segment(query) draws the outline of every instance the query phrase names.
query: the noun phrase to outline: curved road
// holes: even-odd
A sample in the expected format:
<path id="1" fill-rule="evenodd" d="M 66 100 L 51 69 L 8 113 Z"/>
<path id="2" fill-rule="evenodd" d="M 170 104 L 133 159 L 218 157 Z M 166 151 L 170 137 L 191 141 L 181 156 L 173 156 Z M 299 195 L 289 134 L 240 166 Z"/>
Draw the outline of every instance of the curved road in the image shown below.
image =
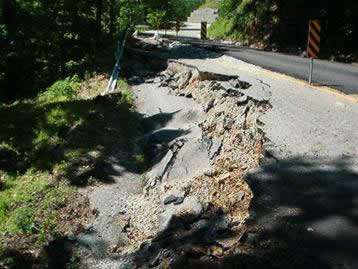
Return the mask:
<path id="1" fill-rule="evenodd" d="M 161 35 L 166 38 L 207 48 L 264 68 L 273 71 L 289 75 L 296 78 L 304 80 L 308 80 L 310 59 L 301 57 L 272 52 L 270 52 L 231 45 L 224 44 L 213 41 L 207 41 L 204 43 L 199 39 L 200 33 L 200 24 L 196 23 L 186 23 L 177 36 L 174 31 L 169 31 L 164 36 L 164 31 L 160 31 Z M 358 95 L 358 66 L 322 60 L 314 60 L 313 84 L 319 86 L 327 86 L 335 89 L 348 95 Z M 154 33 L 149 31 L 146 33 Z"/>
<path id="2" fill-rule="evenodd" d="M 286 74 L 300 79 L 307 80 L 309 72 L 310 59 L 306 58 L 278 53 L 262 51 L 258 50 L 239 47 L 220 45 L 214 45 L 213 50 L 221 51 L 225 54 L 252 64 L 277 72 Z M 326 86 L 334 88 L 348 95 L 354 94 L 358 94 L 358 67 L 352 65 L 321 60 L 314 60 L 313 79 L 312 78 L 313 83 L 322 86 Z"/>

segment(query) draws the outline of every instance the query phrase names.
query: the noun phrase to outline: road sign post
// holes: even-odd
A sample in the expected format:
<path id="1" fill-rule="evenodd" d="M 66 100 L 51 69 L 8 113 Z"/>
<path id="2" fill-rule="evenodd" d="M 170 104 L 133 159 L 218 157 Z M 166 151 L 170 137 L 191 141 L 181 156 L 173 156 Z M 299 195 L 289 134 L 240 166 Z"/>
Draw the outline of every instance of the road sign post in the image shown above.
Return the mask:
<path id="1" fill-rule="evenodd" d="M 201 38 L 203 41 L 207 39 L 207 22 L 203 21 L 202 23 L 201 21 Z"/>
<path id="2" fill-rule="evenodd" d="M 310 86 L 312 84 L 313 68 L 314 59 L 317 58 L 320 50 L 319 46 L 320 44 L 320 36 L 321 28 L 320 21 L 318 20 L 310 20 L 309 25 L 309 30 L 307 46 L 307 56 L 311 59 L 310 64 L 309 78 L 309 82 Z"/>
<path id="3" fill-rule="evenodd" d="M 311 58 L 310 66 L 309 77 L 309 84 L 311 85 L 312 84 L 312 80 L 313 68 L 313 58 Z"/>

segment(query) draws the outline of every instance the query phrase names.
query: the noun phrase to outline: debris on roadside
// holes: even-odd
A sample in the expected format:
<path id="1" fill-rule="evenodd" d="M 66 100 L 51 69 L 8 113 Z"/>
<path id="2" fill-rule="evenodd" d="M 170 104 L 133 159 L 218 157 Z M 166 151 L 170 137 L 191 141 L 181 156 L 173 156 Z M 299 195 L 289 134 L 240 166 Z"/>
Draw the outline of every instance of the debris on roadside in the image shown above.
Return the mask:
<path id="1" fill-rule="evenodd" d="M 130 82 L 140 81 L 155 89 L 165 90 L 171 95 L 191 99 L 199 104 L 198 109 L 205 119 L 197 123 L 198 136 L 195 140 L 177 139 L 166 145 L 157 132 L 150 132 L 138 142 L 138 146 L 144 147 L 149 151 L 152 160 L 158 160 L 147 174 L 143 184 L 143 193 L 125 198 L 126 207 L 125 214 L 118 217 L 118 223 L 127 240 L 126 247 L 112 248 L 111 251 L 126 256 L 130 256 L 135 264 L 146 265 L 153 267 L 169 264 L 167 268 L 171 268 L 176 264 L 185 263 L 189 254 L 201 258 L 221 258 L 241 244 L 247 229 L 245 222 L 249 217 L 249 207 L 253 194 L 245 180 L 245 176 L 249 169 L 257 167 L 264 153 L 258 149 L 264 139 L 264 134 L 258 123 L 260 117 L 271 107 L 267 101 L 257 100 L 244 92 L 251 85 L 238 77 L 200 71 L 195 67 L 171 60 L 163 64 L 167 68 L 154 74 L 138 67 L 138 63 L 131 64 Z M 192 153 L 198 155 L 199 148 L 205 154 L 208 166 L 193 176 L 187 171 L 181 176 L 180 171 L 187 147 L 194 144 L 198 149 Z M 203 57 L 212 52 L 195 48 L 174 41 L 163 53 L 175 58 L 176 53 L 182 57 L 197 57 L 198 53 Z M 169 116 L 162 112 L 159 107 L 159 116 Z M 147 54 L 140 57 L 142 61 L 146 61 Z M 188 169 L 196 170 L 195 164 Z M 152 128 L 149 123 L 145 128 Z"/>

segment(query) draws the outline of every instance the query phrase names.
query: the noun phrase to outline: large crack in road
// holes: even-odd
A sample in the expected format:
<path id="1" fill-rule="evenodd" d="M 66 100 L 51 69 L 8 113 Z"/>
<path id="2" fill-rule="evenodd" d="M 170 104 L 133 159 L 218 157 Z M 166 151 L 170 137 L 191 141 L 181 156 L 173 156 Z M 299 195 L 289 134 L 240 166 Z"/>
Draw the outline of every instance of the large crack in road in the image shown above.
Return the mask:
<path id="1" fill-rule="evenodd" d="M 142 122 L 145 135 L 136 142 L 150 158 L 150 170 L 146 173 L 142 192 L 138 192 L 138 186 L 131 190 L 129 179 L 134 176 L 123 173 L 113 185 L 99 187 L 89 194 L 92 207 L 99 208 L 99 215 L 90 232 L 82 234 L 79 241 L 90 250 L 84 263 L 90 268 L 114 268 L 120 266 L 138 267 L 147 265 L 154 267 L 168 263 L 172 269 L 176 266 L 189 266 L 193 257 L 207 259 L 229 255 L 241 241 L 246 229 L 245 221 L 249 216 L 248 212 L 252 193 L 244 178 L 247 171 L 258 166 L 259 161 L 263 156 L 262 147 L 264 136 L 259 118 L 270 108 L 268 101 L 258 100 L 245 94 L 245 90 L 250 87 L 249 83 L 242 81 L 237 77 L 201 71 L 195 67 L 174 61 L 156 60 L 161 66 L 160 73 L 156 72 L 155 66 L 148 66 L 148 54 L 128 58 L 127 67 L 128 81 L 133 84 L 133 90 L 137 98 L 136 107 L 138 113 L 144 115 Z"/>
<path id="2" fill-rule="evenodd" d="M 145 152 L 151 163 L 140 188 L 139 175 L 130 175 L 119 169 L 120 174 L 113 185 L 95 189 L 90 195 L 91 205 L 98 208 L 100 213 L 93 226 L 102 252 L 98 256 L 94 242 L 87 244 L 91 251 L 85 261 L 89 268 L 264 268 L 300 268 L 304 265 L 310 268 L 341 268 L 341 263 L 348 268 L 355 268 L 356 234 L 355 219 L 357 147 L 351 136 L 358 129 L 352 124 L 358 112 L 356 107 L 325 93 L 306 88 L 297 82 L 225 56 L 179 44 L 172 44 L 169 48 L 156 50 L 151 44 L 148 52 L 137 48 L 129 51 L 125 68 L 127 77 L 137 98 L 137 111 L 141 114 L 144 134 L 136 140 L 137 146 Z M 345 132 L 337 136 L 339 128 Z"/>

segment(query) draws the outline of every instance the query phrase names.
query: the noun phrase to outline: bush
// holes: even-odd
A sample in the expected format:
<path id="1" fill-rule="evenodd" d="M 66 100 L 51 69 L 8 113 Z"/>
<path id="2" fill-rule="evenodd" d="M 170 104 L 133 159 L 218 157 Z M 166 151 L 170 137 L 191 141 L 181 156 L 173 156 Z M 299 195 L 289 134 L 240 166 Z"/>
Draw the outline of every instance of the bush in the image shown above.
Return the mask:
<path id="1" fill-rule="evenodd" d="M 161 10 L 151 10 L 149 14 L 147 16 L 147 20 L 150 25 L 154 28 L 157 29 L 159 29 L 161 24 L 164 23 L 164 19 L 166 15 L 166 12 Z"/>
<path id="2" fill-rule="evenodd" d="M 23 233 L 27 233 L 29 234 L 33 233 L 37 230 L 36 225 L 33 218 L 33 211 L 31 208 L 27 207 L 20 207 L 15 210 L 12 215 L 14 217 L 12 218 L 13 222 L 15 231 Z"/>
<path id="3" fill-rule="evenodd" d="M 80 80 L 78 76 L 79 75 L 73 75 L 75 76 L 65 78 L 64 80 L 60 80 L 56 82 L 50 87 L 46 90 L 47 91 L 40 96 L 47 98 L 67 97 L 71 97 L 79 90 L 80 86 Z"/>
<path id="4" fill-rule="evenodd" d="M 0 201 L 0 218 L 3 218 L 7 216 L 8 215 L 8 211 L 9 209 L 8 204 L 4 201 Z"/>

